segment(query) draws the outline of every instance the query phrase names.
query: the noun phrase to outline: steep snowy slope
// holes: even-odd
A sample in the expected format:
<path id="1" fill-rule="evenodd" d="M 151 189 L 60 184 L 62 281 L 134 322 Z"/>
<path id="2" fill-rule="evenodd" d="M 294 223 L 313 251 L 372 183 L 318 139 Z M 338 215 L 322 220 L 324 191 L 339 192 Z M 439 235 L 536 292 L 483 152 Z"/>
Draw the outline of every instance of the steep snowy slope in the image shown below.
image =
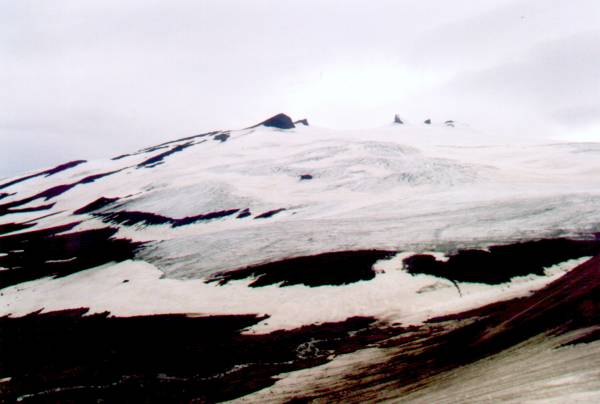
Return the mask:
<path id="1" fill-rule="evenodd" d="M 215 401 L 238 397 L 271 385 L 275 374 L 323 364 L 339 354 L 358 350 L 399 335 L 420 335 L 427 328 L 426 341 L 435 336 L 426 325 L 430 319 L 496 304 L 493 312 L 460 318 L 495 317 L 507 309 L 499 301 L 530 296 L 600 252 L 600 144 L 496 141 L 463 125 L 396 125 L 368 131 L 338 131 L 292 123 L 281 116 L 248 129 L 205 133 L 104 160 L 74 162 L 0 182 L 0 313 L 7 331 L 16 327 L 34 332 L 65 326 L 85 329 L 84 337 L 96 342 L 93 323 L 127 324 L 118 319 L 138 319 L 154 331 L 153 321 L 181 321 L 183 325 L 167 337 L 168 325 L 157 334 L 175 343 L 193 318 L 202 334 L 233 335 L 230 346 L 255 346 L 258 356 L 270 344 L 287 353 L 272 359 L 279 367 L 241 353 L 235 359 L 211 358 L 214 367 L 189 364 L 156 369 L 131 369 L 125 364 L 102 368 L 102 384 L 94 387 L 84 376 L 31 379 L 26 367 L 7 360 L 0 364 L 0 394 L 28 399 L 72 397 L 109 397 L 118 391 L 139 394 L 142 385 L 169 386 L 169 398 Z M 21 352 L 31 348 L 8 332 L 1 349 Z M 314 396 L 309 383 L 299 382 L 291 392 L 279 393 L 281 400 L 300 395 Z M 372 387 L 389 399 L 408 392 L 385 383 Z M 444 322 L 438 331 L 443 334 L 464 324 L 459 320 Z M 148 388 L 144 394 L 160 402 L 157 391 Z M 241 386 L 220 393 L 223 382 Z M 363 386 L 342 386 L 346 389 L 365 392 Z M 204 350 L 215 341 L 199 339 Z M 378 399 L 372 392 L 354 398 Z M 446 363 L 434 371 L 445 371 L 451 365 Z M 342 366 L 335 370 L 342 375 L 349 370 Z M 144 384 L 134 377 L 144 372 Z M 551 330 L 543 327 L 530 337 Z M 196 387 L 181 390 L 180 383 Z"/>

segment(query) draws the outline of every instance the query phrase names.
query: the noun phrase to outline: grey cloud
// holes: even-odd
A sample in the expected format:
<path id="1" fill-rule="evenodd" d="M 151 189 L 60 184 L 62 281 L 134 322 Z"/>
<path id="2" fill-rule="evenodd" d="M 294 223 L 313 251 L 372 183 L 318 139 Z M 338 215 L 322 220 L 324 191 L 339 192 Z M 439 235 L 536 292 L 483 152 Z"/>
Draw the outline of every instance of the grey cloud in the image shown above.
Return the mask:
<path id="1" fill-rule="evenodd" d="M 281 111 L 327 126 L 376 126 L 388 121 L 394 112 L 402 112 L 411 121 L 428 114 L 473 120 L 473 116 L 493 109 L 483 124 L 493 126 L 508 109 L 521 108 L 521 115 L 540 114 L 563 125 L 584 121 L 573 109 L 586 109 L 596 101 L 597 85 L 594 74 L 600 62 L 587 51 L 597 39 L 597 34 L 576 35 L 598 22 L 599 2 L 586 0 L 548 2 L 539 0 L 424 1 L 364 0 L 333 1 L 227 0 L 184 1 L 97 1 L 61 0 L 50 2 L 24 0 L 0 4 L 0 141 L 31 159 L 0 159 L 0 176 L 68 159 L 100 157 L 215 128 L 241 128 Z M 344 89 L 344 97 L 326 93 Z M 45 150 L 45 160 L 34 161 Z"/>
<path id="2" fill-rule="evenodd" d="M 489 100 L 506 105 L 508 112 L 515 103 L 533 112 L 539 112 L 565 125 L 579 125 L 585 111 L 597 110 L 597 106 L 600 102 L 600 76 L 597 71 L 600 66 L 600 55 L 597 51 L 597 46 L 600 42 L 600 31 L 593 31 L 543 43 L 534 48 L 525 59 L 518 62 L 509 63 L 488 69 L 463 73 L 446 86 L 445 91 L 462 94 L 468 97 L 477 98 L 481 101 Z M 587 120 L 592 121 L 592 115 L 588 113 Z M 581 113 L 573 113 L 576 109 Z"/>

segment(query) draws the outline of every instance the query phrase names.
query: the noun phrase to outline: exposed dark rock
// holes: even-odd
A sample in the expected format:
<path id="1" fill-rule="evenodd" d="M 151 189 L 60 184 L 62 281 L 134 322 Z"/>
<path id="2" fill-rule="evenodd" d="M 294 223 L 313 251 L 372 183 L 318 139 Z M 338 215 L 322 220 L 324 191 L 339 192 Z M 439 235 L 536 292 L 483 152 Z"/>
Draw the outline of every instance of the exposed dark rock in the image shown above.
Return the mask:
<path id="1" fill-rule="evenodd" d="M 232 209 L 230 210 L 218 211 L 186 217 L 178 219 L 148 212 L 132 211 L 121 211 L 95 214 L 95 216 L 101 217 L 105 223 L 119 224 L 127 226 L 132 226 L 138 224 L 147 225 L 155 225 L 170 224 L 172 228 L 192 224 L 201 221 L 206 221 L 225 217 L 237 213 L 240 209 Z"/>
<path id="2" fill-rule="evenodd" d="M 404 122 L 403 122 L 398 114 L 395 114 L 394 119 L 394 123 L 397 124 L 404 124 Z"/>
<path id="3" fill-rule="evenodd" d="M 94 215 L 102 218 L 103 222 L 128 226 L 133 226 L 137 224 L 148 225 L 172 224 L 173 219 L 162 215 L 147 212 L 133 211 L 116 211 L 118 212 L 98 213 Z"/>
<path id="4" fill-rule="evenodd" d="M 285 208 L 281 208 L 279 209 L 271 210 L 258 215 L 253 219 L 262 219 L 269 218 L 281 212 L 286 210 Z"/>
<path id="5" fill-rule="evenodd" d="M 120 198 L 109 198 L 101 197 L 79 209 L 75 210 L 74 213 L 79 215 L 82 214 L 91 213 L 101 209 L 112 204 Z"/>
<path id="6" fill-rule="evenodd" d="M 0 267 L 8 268 L 0 272 L 0 288 L 48 276 L 64 276 L 113 261 L 118 262 L 133 258 L 135 252 L 142 244 L 126 239 L 111 238 L 117 233 L 118 229 L 109 227 L 105 228 L 62 234 L 62 233 L 76 226 L 79 222 L 75 222 L 68 225 L 47 229 L 0 236 L 0 253 L 8 254 L 0 257 Z"/>
<path id="7" fill-rule="evenodd" d="M 156 145 L 158 146 L 154 146 L 146 148 L 141 150 L 137 153 L 135 154 L 139 154 L 143 153 L 145 154 L 164 149 L 166 149 L 170 146 L 166 145 Z"/>
<path id="8" fill-rule="evenodd" d="M 229 133 L 229 131 L 210 131 L 212 132 L 201 133 L 203 134 L 194 135 L 170 141 L 154 146 L 152 147 L 154 148 L 172 144 L 174 143 L 178 143 L 186 141 L 194 140 L 194 139 L 206 137 L 216 135 L 220 133 Z M 144 149 L 139 153 L 143 152 L 149 149 Z M 199 143 L 194 143 L 196 144 L 203 143 L 201 142 L 197 142 Z"/>
<path id="9" fill-rule="evenodd" d="M 187 217 L 180 219 L 173 219 L 172 227 L 177 227 L 195 223 L 199 221 L 205 221 L 210 220 L 217 219 L 233 215 L 239 211 L 239 209 L 229 209 L 231 210 L 226 210 L 207 213 L 208 214 L 203 214 Z"/>
<path id="10" fill-rule="evenodd" d="M 258 287 L 276 284 L 287 286 L 301 284 L 312 287 L 328 285 L 343 285 L 365 280 L 369 280 L 375 278 L 375 272 L 372 267 L 376 261 L 392 257 L 396 252 L 377 250 L 358 250 L 326 253 L 322 254 L 291 258 L 283 260 L 215 274 L 211 276 L 207 282 L 218 282 L 221 286 L 232 280 L 251 278 L 256 278 L 249 286 Z"/>
<path id="11" fill-rule="evenodd" d="M 430 125 L 431 123 L 431 119 L 426 119 L 424 122 L 425 124 Z"/>
<path id="12" fill-rule="evenodd" d="M 427 397 L 427 389 L 431 388 L 438 392 L 444 383 L 448 388 L 448 402 L 459 401 L 470 392 L 455 388 L 460 382 L 451 371 L 487 358 L 492 359 L 488 364 L 493 367 L 493 355 L 513 347 L 517 350 L 507 353 L 508 358 L 513 358 L 517 374 L 527 374 L 532 355 L 519 355 L 519 352 L 529 352 L 541 342 L 560 349 L 566 333 L 577 330 L 579 335 L 587 331 L 582 337 L 572 340 L 571 344 L 597 340 L 600 321 L 600 256 L 596 256 L 556 280 L 544 288 L 525 297 L 490 304 L 481 308 L 448 316 L 436 323 L 413 327 L 410 332 L 398 332 L 395 337 L 374 344 L 386 349 L 387 360 L 368 361 L 357 369 L 349 369 L 347 374 L 328 383 L 327 378 L 303 385 L 302 398 L 312 402 L 369 402 L 380 401 L 382 391 L 386 391 L 386 399 L 399 402 L 408 393 L 423 392 L 420 398 Z M 275 393 L 273 399 L 279 402 L 289 402 L 293 397 L 293 389 L 291 394 Z M 579 365 L 583 370 L 589 364 L 584 359 Z M 517 344 L 529 341 L 524 347 Z M 589 362 L 598 356 L 589 356 Z M 538 369 L 545 364 L 537 363 Z"/>
<path id="13" fill-rule="evenodd" d="M 157 145 L 142 149 L 134 153 L 125 154 L 114 157 L 112 160 L 118 160 L 126 157 L 150 153 L 154 151 L 166 148 L 170 145 L 176 143 L 193 140 L 199 138 L 216 135 L 220 133 L 224 134 L 229 132 L 227 131 L 212 131 L 210 132 L 204 133 L 177 139 L 172 141 L 170 141 Z M 202 142 L 200 142 L 193 144 L 198 144 Z"/>
<path id="14" fill-rule="evenodd" d="M 0 200 L 5 198 L 9 196 L 15 195 L 17 193 L 0 193 Z"/>
<path id="15" fill-rule="evenodd" d="M 56 203 L 50 203 L 52 204 L 47 204 L 35 206 L 24 208 L 13 208 L 8 210 L 8 213 L 19 213 L 32 212 L 48 210 L 52 208 L 55 204 Z"/>
<path id="16" fill-rule="evenodd" d="M 249 209 L 247 208 L 246 208 L 237 215 L 237 218 L 244 218 L 252 215 Z"/>
<path id="17" fill-rule="evenodd" d="M 173 147 L 169 150 L 147 159 L 137 165 L 137 168 L 151 168 L 163 163 L 163 159 L 168 156 L 181 151 L 195 144 L 194 142 L 186 142 L 188 143 L 178 145 Z"/>
<path id="18" fill-rule="evenodd" d="M 13 232 L 25 229 L 32 227 L 36 225 L 36 223 L 30 222 L 26 222 L 24 223 L 10 223 L 0 224 L 0 234 L 4 234 Z"/>
<path id="19" fill-rule="evenodd" d="M 448 120 L 444 122 L 446 126 L 453 127 L 455 126 L 455 122 L 452 120 Z"/>
<path id="20" fill-rule="evenodd" d="M 422 273 L 444 278 L 457 282 L 469 282 L 493 284 L 498 284 L 510 281 L 514 277 L 532 274 L 539 275 L 544 275 L 544 268 L 569 260 L 586 256 L 593 256 L 600 253 L 600 240 L 543 239 L 543 240 L 491 247 L 487 250 L 461 250 L 454 254 L 450 255 L 447 261 L 438 261 L 434 256 L 418 254 L 405 259 L 404 264 L 407 271 L 414 274 Z"/>
<path id="21" fill-rule="evenodd" d="M 89 310 L 83 308 L 65 311 L 33 314 L 20 318 L 0 317 L 1 342 L 0 349 L 0 378 L 9 377 L 0 390 L 0 402 L 15 402 L 19 397 L 26 402 L 219 402 L 239 397 L 272 385 L 278 374 L 324 364 L 336 355 L 351 352 L 388 337 L 391 333 L 372 327 L 375 319 L 362 317 L 351 318 L 341 322 L 307 326 L 291 330 L 254 335 L 241 334 L 242 330 L 266 318 L 256 315 L 243 315 L 192 317 L 180 314 L 130 317 L 110 317 L 108 313 L 83 315 Z"/>
<path id="22" fill-rule="evenodd" d="M 2 189 L 10 186 L 24 181 L 30 179 L 41 176 L 45 176 L 47 177 L 68 169 L 69 169 L 86 162 L 86 160 L 77 160 L 73 161 L 59 165 L 48 170 L 43 171 L 38 173 L 23 177 L 19 178 L 3 184 L 0 184 L 0 189 Z"/>
<path id="23" fill-rule="evenodd" d="M 219 134 L 214 136 L 213 139 L 222 142 L 224 142 L 228 140 L 230 136 L 228 133 L 221 133 Z"/>
<path id="24" fill-rule="evenodd" d="M 62 194 L 79 185 L 91 183 L 96 181 L 102 178 L 119 172 L 120 170 L 110 172 L 102 173 L 88 176 L 74 183 L 60 185 L 52 187 L 30 197 L 2 204 L 0 204 L 0 216 L 12 213 L 16 213 L 20 210 L 14 208 L 28 203 L 38 199 L 50 200 Z M 43 206 L 27 209 L 40 210 L 49 209 L 52 205 L 43 205 Z"/>
<path id="25" fill-rule="evenodd" d="M 309 174 L 304 174 L 300 176 L 300 180 L 309 180 L 313 179 L 313 176 Z"/>
<path id="26" fill-rule="evenodd" d="M 301 124 L 305 126 L 309 126 L 308 120 L 306 119 L 301 119 L 296 121 L 295 120 L 294 124 L 297 125 Z"/>
<path id="27" fill-rule="evenodd" d="M 295 128 L 294 124 L 290 117 L 282 113 L 280 113 L 258 124 L 251 127 L 251 128 L 255 128 L 261 126 L 272 127 L 282 129 L 288 129 Z"/>

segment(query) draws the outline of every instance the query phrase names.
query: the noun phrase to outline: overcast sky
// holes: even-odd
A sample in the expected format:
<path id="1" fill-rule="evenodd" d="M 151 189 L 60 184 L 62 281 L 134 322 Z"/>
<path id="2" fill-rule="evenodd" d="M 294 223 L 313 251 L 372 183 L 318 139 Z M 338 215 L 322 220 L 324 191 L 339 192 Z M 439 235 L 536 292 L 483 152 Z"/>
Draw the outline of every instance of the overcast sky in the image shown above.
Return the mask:
<path id="1" fill-rule="evenodd" d="M 574 139 L 600 139 L 600 0 L 361 0 L 198 0 L 192 1 L 56 0 L 52 1 L 0 0 L 0 177 L 79 158 L 108 157 L 163 141 L 215 129 L 233 129 L 249 126 L 281 111 L 297 119 L 307 117 L 313 124 L 335 128 L 366 128 L 386 125 L 396 112 L 412 123 L 426 118 L 459 120 L 491 133 L 549 134 Z"/>

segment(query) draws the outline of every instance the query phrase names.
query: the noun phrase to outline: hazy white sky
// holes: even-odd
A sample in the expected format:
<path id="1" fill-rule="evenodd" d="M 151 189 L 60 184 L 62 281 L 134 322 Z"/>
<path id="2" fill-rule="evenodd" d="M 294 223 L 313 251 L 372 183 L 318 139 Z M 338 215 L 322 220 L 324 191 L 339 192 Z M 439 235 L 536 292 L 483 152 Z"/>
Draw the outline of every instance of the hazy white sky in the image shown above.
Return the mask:
<path id="1" fill-rule="evenodd" d="M 408 121 L 455 119 L 492 132 L 546 133 L 576 139 L 600 139 L 600 1 L 594 0 L 343 0 L 206 0 L 188 1 L 58 0 L 52 1 L 0 0 L 0 177 L 77 158 L 107 157 L 166 140 L 214 129 L 234 129 L 248 126 L 281 111 L 332 128 L 365 128 L 386 125 L 397 111 Z"/>

